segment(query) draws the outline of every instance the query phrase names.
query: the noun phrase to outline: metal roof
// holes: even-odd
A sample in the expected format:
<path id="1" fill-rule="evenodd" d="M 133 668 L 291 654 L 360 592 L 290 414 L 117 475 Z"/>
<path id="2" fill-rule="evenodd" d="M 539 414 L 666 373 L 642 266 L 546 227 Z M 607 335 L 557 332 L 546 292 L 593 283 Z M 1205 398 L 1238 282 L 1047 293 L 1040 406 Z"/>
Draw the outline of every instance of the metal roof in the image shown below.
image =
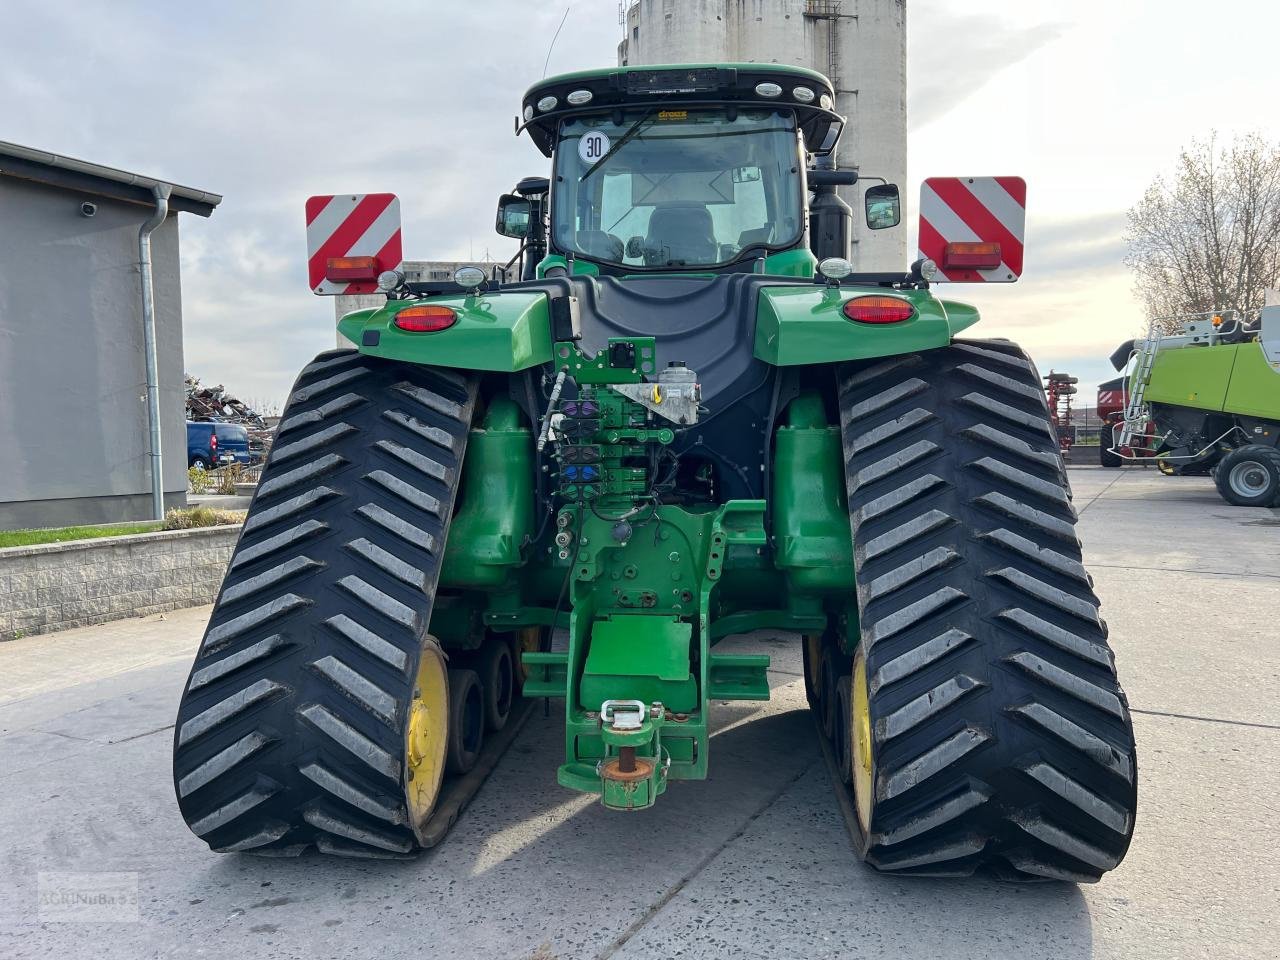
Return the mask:
<path id="1" fill-rule="evenodd" d="M 151 188 L 166 181 L 0 140 L 0 174 L 41 182 L 64 188 L 151 206 L 154 202 Z M 171 188 L 170 208 L 207 217 L 222 200 L 222 195 L 177 184 L 168 184 Z"/>

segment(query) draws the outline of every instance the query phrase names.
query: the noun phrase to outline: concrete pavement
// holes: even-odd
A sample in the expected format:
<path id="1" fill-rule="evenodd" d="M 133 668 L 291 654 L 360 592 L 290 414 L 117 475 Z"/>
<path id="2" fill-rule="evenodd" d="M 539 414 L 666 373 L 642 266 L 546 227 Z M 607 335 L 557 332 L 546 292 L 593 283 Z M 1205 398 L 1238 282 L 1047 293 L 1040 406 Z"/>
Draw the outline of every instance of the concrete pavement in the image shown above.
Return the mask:
<path id="1" fill-rule="evenodd" d="M 213 854 L 184 827 L 173 798 L 169 767 L 173 715 L 208 607 L 1 644 L 0 655 L 0 957 L 187 956 L 536 958 L 723 957 L 1264 958 L 1278 955 L 1280 906 L 1280 706 L 1275 695 L 1280 674 L 1280 511 L 1227 507 L 1204 478 L 1164 478 L 1151 470 L 1071 469 L 1089 566 L 1102 596 L 1137 732 L 1140 796 L 1137 828 L 1127 861 L 1097 885 L 1010 886 L 989 881 L 911 881 L 876 875 L 853 860 L 804 704 L 798 650 L 790 639 L 757 636 L 732 643 L 773 655 L 773 701 L 720 707 L 710 781 L 675 784 L 652 812 L 615 815 L 554 784 L 563 731 L 557 712 L 536 714 L 443 846 L 413 862 L 349 862 L 310 854 L 291 861 Z M 59 894 L 77 883 L 124 893 L 115 902 L 69 908 Z M 84 910 L 98 910 L 105 923 L 89 923 Z"/>

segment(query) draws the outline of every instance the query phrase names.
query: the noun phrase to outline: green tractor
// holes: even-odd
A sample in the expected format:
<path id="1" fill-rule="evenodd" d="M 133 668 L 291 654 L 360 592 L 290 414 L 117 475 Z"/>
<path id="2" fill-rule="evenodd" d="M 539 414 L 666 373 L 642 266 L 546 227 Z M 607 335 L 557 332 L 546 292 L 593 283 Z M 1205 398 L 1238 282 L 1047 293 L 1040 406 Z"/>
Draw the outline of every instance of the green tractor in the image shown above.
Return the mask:
<path id="1" fill-rule="evenodd" d="M 324 353 L 299 374 L 187 685 L 176 722 L 174 775 L 181 812 L 213 850 L 402 857 L 439 842 L 540 697 L 564 701 L 564 754 L 555 779 L 622 812 L 673 802 L 671 783 L 708 777 L 714 704 L 769 699 L 768 656 L 723 650 L 724 638 L 757 630 L 786 631 L 802 646 L 805 688 L 858 856 L 892 873 L 1093 881 L 1120 862 L 1130 842 L 1137 796 L 1132 723 L 1075 529 L 1076 515 L 1037 369 L 1014 343 L 956 338 L 979 314 L 930 292 L 930 278 L 1014 279 L 1010 234 L 972 223 L 953 230 L 940 210 L 927 232 L 941 252 L 901 273 L 854 273 L 849 260 L 851 211 L 834 190 L 859 178 L 831 161 L 842 126 L 830 82 L 818 73 L 778 64 L 606 69 L 545 79 L 526 92 L 518 125 L 553 166 L 499 200 L 497 230 L 522 242 L 509 270 L 458 269 L 452 282 L 405 280 L 389 194 L 319 198 L 308 209 L 313 291 L 385 293 L 385 305 L 346 314 L 338 327 L 357 347 Z M 866 190 L 867 226 L 890 229 L 901 219 L 897 187 L 881 182 Z M 970 200 L 992 185 L 970 177 Z"/>
<path id="2" fill-rule="evenodd" d="M 1116 369 L 1127 373 L 1122 417 L 1114 428 L 1112 449 L 1104 451 L 1104 466 L 1153 457 L 1163 473 L 1191 475 L 1211 473 L 1221 497 L 1235 506 L 1280 507 L 1280 305 L 1266 306 L 1252 320 L 1237 311 L 1218 311 L 1185 317 L 1179 333 L 1165 336 L 1154 323 L 1146 338 L 1124 342 L 1110 357 Z"/>

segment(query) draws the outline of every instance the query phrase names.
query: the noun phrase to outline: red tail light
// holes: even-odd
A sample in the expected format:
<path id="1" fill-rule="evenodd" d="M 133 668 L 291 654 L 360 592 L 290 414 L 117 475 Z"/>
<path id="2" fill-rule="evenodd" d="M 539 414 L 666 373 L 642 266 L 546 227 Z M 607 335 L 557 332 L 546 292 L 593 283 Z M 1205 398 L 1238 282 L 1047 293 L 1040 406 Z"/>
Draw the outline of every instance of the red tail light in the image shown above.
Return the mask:
<path id="1" fill-rule="evenodd" d="M 1002 263 L 1001 245 L 997 242 L 951 242 L 944 247 L 942 266 L 944 270 L 953 269 L 997 269 Z"/>
<path id="2" fill-rule="evenodd" d="M 381 271 L 376 257 L 367 256 L 327 258 L 325 276 L 329 281 L 342 282 L 376 280 Z"/>
<path id="3" fill-rule="evenodd" d="M 897 297 L 877 295 L 868 295 L 853 298 L 843 304 L 843 313 L 850 320 L 863 323 L 884 324 L 901 322 L 912 318 L 916 312 L 914 306 L 908 301 Z"/>
<path id="4" fill-rule="evenodd" d="M 209 444 L 211 451 L 216 451 L 218 444 L 216 433 L 211 433 L 210 438 Z"/>
<path id="5" fill-rule="evenodd" d="M 457 320 L 456 312 L 452 308 L 441 305 L 422 305 L 405 308 L 398 312 L 394 320 L 394 325 L 400 329 L 410 332 L 437 332 L 451 327 Z"/>

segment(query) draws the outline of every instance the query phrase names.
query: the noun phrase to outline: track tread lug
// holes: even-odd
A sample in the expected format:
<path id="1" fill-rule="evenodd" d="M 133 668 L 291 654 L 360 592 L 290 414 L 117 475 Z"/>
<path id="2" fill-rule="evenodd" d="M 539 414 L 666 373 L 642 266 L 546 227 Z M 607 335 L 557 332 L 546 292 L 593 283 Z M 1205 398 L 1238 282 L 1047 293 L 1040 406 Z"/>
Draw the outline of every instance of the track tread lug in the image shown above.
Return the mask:
<path id="1" fill-rule="evenodd" d="M 941 683 L 876 721 L 874 732 L 877 741 L 881 743 L 910 732 L 918 726 L 927 722 L 967 695 L 977 692 L 988 685 L 962 673 Z"/>
<path id="2" fill-rule="evenodd" d="M 178 741 L 181 746 L 204 736 L 245 711 L 264 700 L 281 696 L 289 692 L 284 684 L 264 678 L 240 689 L 184 722 L 179 728 Z"/>
<path id="3" fill-rule="evenodd" d="M 401 777 L 401 759 L 395 756 L 358 730 L 344 718 L 321 704 L 311 703 L 299 709 L 298 714 L 327 736 L 332 742 L 343 748 L 353 757 L 372 770 L 394 781 L 399 781 Z"/>
<path id="4" fill-rule="evenodd" d="M 393 835 L 358 824 L 318 808 L 304 810 L 303 819 L 317 829 L 377 849 L 398 853 L 407 854 L 413 849 L 413 842 L 407 838 Z"/>
<path id="5" fill-rule="evenodd" d="M 281 785 L 264 777 L 258 777 L 254 784 L 207 814 L 190 824 L 192 831 L 202 838 L 238 819 L 279 792 Z"/>
<path id="6" fill-rule="evenodd" d="M 328 793 L 340 800 L 368 814 L 393 825 L 399 825 L 408 822 L 404 805 L 372 794 L 346 779 L 319 761 L 312 761 L 299 767 L 301 773 Z"/>
<path id="7" fill-rule="evenodd" d="M 1119 697 L 1113 693 L 1060 667 L 1045 660 L 1037 655 L 1024 651 L 1009 656 L 1007 660 L 1025 672 L 1046 684 L 1082 702 L 1123 719 L 1128 714 Z"/>
<path id="8" fill-rule="evenodd" d="M 315 460 L 280 474 L 274 474 L 260 481 L 254 499 L 269 497 L 287 490 L 293 489 L 303 483 L 317 479 L 335 472 L 349 463 L 347 459 L 337 454 L 325 454 Z"/>
<path id="9" fill-rule="evenodd" d="M 357 432 L 357 428 L 348 423 L 340 422 L 297 440 L 273 446 L 272 450 L 273 462 L 277 463 L 307 454 L 312 454 L 324 447 L 337 442 Z"/>
<path id="10" fill-rule="evenodd" d="M 187 688 L 190 692 L 197 690 L 225 677 L 229 674 L 244 667 L 255 663 L 286 647 L 288 642 L 282 634 L 273 634 L 229 655 L 201 666 L 193 671 Z"/>
<path id="11" fill-rule="evenodd" d="M 343 413 L 367 402 L 363 397 L 354 393 L 349 393 L 329 401 L 313 410 L 298 414 L 279 422 L 276 431 L 277 437 L 301 428 L 323 422 L 334 415 Z"/>

